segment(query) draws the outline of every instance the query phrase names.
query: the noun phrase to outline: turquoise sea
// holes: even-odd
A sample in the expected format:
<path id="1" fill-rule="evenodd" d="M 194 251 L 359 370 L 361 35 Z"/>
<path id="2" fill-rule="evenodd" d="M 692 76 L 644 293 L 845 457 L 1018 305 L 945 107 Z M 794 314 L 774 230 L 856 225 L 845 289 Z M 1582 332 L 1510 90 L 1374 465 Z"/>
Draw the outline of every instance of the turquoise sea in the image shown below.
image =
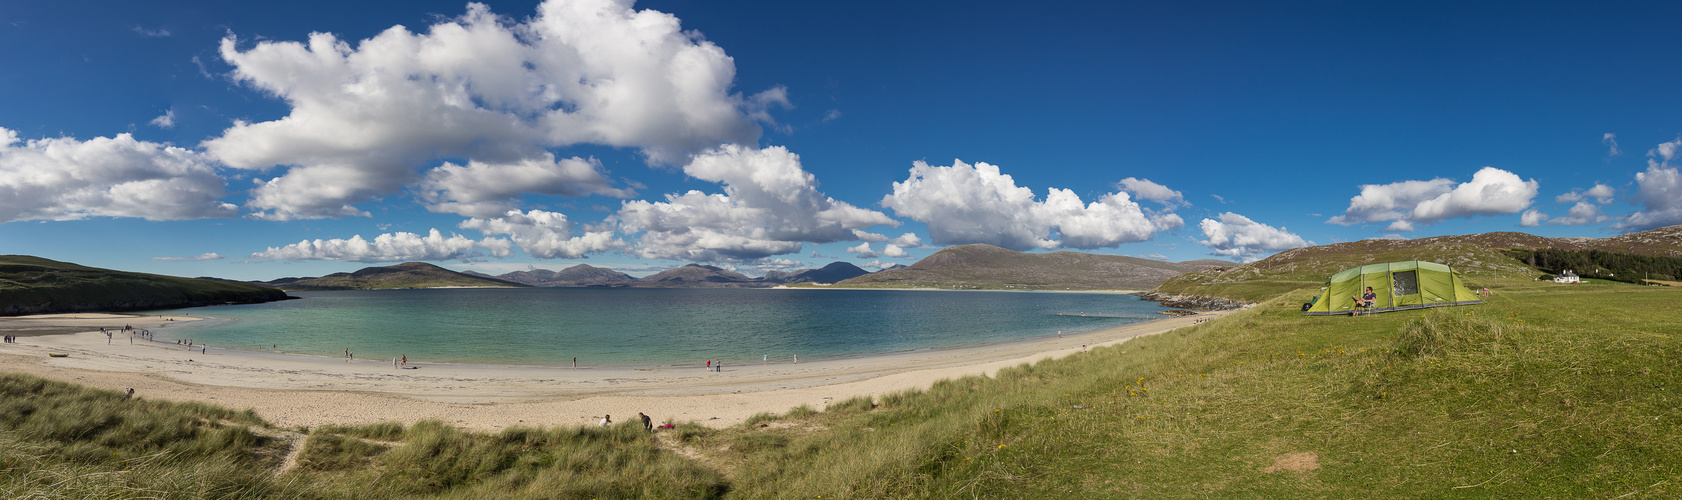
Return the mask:
<path id="1" fill-rule="evenodd" d="M 789 362 L 794 355 L 806 360 L 969 346 L 1076 333 L 1153 319 L 1165 308 L 1132 295 L 1082 293 L 859 290 L 584 288 L 526 288 L 518 289 L 443 289 L 291 292 L 303 300 L 152 312 L 147 314 L 208 316 L 215 320 L 175 324 L 156 333 L 159 340 L 189 339 L 212 347 L 339 357 L 348 349 L 364 360 L 406 355 L 414 362 L 567 366 L 575 356 L 581 366 L 654 366 L 699 365 L 710 359 L 730 363 Z"/>

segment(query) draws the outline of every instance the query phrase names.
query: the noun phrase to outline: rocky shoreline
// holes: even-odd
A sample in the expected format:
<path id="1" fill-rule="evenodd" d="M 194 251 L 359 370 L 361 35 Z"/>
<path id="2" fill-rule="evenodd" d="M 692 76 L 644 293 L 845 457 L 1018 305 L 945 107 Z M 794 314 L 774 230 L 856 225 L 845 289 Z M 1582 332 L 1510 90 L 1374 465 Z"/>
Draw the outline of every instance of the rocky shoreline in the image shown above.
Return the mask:
<path id="1" fill-rule="evenodd" d="M 1171 295 L 1152 292 L 1142 292 L 1138 294 L 1143 300 L 1161 303 L 1165 307 L 1182 309 L 1205 310 L 1225 310 L 1238 309 L 1249 305 L 1248 303 L 1221 298 L 1190 295 Z"/>

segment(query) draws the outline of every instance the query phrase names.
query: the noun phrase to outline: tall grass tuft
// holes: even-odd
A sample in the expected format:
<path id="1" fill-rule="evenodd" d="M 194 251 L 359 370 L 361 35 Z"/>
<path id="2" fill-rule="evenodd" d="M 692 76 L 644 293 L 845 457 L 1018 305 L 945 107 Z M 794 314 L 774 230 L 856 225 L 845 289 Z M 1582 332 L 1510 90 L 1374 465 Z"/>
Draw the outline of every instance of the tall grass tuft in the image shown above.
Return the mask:
<path id="1" fill-rule="evenodd" d="M 1437 355 L 1457 346 L 1463 346 L 1476 342 L 1499 342 L 1502 336 L 1502 324 L 1481 316 L 1474 317 L 1451 309 L 1433 309 L 1409 320 L 1401 326 L 1391 348 L 1399 355 L 1416 358 L 1422 356 Z"/>

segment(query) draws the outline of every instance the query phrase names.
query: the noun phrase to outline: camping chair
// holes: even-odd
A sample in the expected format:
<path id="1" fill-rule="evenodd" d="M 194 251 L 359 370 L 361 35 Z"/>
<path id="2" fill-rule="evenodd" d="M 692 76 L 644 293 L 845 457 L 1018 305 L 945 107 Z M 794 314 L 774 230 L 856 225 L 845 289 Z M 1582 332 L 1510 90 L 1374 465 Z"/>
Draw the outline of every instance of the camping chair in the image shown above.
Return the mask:
<path id="1" fill-rule="evenodd" d="M 1358 301 L 1354 304 L 1351 316 L 1356 316 L 1360 315 L 1362 310 L 1366 310 L 1366 314 L 1369 315 L 1374 314 L 1373 308 L 1376 306 L 1376 301 L 1372 303 L 1364 304 Z"/>

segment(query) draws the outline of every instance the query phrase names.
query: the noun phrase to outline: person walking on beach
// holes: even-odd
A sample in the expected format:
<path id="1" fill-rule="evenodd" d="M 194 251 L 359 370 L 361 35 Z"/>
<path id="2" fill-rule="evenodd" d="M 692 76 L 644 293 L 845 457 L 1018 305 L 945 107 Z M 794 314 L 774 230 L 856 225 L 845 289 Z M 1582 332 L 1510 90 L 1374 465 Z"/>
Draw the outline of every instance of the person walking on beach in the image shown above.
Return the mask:
<path id="1" fill-rule="evenodd" d="M 652 419 L 648 416 L 641 412 L 638 413 L 638 414 L 644 426 L 646 431 L 653 432 L 653 428 Z"/>
<path id="2" fill-rule="evenodd" d="M 610 415 L 604 415 L 603 419 L 600 421 L 599 426 L 603 427 L 607 427 L 612 424 L 611 420 Z"/>
<path id="3" fill-rule="evenodd" d="M 406 359 L 406 355 L 403 355 L 401 359 L 402 367 L 406 368 L 406 363 L 407 363 Z"/>

